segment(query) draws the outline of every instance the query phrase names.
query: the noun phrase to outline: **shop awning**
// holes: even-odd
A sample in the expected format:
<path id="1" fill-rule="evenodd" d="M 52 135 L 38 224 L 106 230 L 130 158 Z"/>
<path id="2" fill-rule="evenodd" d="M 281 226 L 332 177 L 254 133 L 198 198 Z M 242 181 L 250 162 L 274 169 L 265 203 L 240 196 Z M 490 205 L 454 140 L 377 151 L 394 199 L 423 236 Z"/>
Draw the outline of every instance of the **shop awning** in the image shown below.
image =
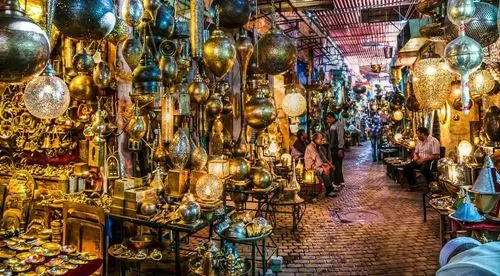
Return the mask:
<path id="1" fill-rule="evenodd" d="M 395 62 L 394 67 L 411 67 L 415 62 L 417 58 L 417 56 L 406 56 L 402 55 L 404 56 L 398 56 Z"/>

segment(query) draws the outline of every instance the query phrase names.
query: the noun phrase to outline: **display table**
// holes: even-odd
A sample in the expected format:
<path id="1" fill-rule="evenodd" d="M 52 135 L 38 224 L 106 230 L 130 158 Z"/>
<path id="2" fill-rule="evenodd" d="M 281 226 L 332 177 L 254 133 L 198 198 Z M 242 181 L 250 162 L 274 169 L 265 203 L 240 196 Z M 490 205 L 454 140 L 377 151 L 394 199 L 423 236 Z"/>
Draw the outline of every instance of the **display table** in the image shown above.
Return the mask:
<path id="1" fill-rule="evenodd" d="M 127 216 L 112 214 L 107 214 L 107 224 L 112 221 L 120 223 L 126 222 L 130 222 L 137 225 L 147 226 L 157 230 L 158 234 L 158 240 L 161 245 L 162 241 L 162 230 L 165 229 L 170 230 L 172 234 L 172 239 L 169 244 L 173 247 L 174 255 L 174 260 L 170 260 L 175 262 L 176 275 L 182 275 L 182 262 L 180 253 L 181 249 L 181 240 L 190 236 L 194 235 L 204 228 L 209 227 L 208 236 L 205 238 L 211 239 L 213 234 L 213 226 L 218 217 L 214 215 L 209 219 L 203 219 L 198 223 L 192 226 L 172 223 L 162 224 L 151 221 L 146 219 L 129 217 Z M 109 239 L 106 243 L 106 248 L 110 248 Z M 106 262 L 106 270 L 107 272 L 108 262 Z M 181 239 L 181 234 L 183 234 L 182 239 Z M 230 211 L 230 208 L 226 209 Z"/>
<path id="2" fill-rule="evenodd" d="M 277 219 L 276 214 L 292 214 L 292 231 L 297 233 L 299 224 L 302 218 L 305 213 L 307 207 L 306 202 L 303 198 L 298 198 L 293 201 L 282 201 L 274 200 L 270 202 L 271 211 L 269 215 L 269 219 L 272 226 L 275 228 L 277 227 Z M 291 211 L 287 211 L 279 210 L 283 208 L 291 208 Z"/>
<path id="3" fill-rule="evenodd" d="M 227 207 L 227 195 L 234 193 L 246 194 L 252 197 L 252 200 L 249 200 L 244 203 L 244 210 L 251 210 L 256 212 L 255 217 L 261 216 L 266 218 L 266 215 L 269 211 L 270 206 L 270 202 L 273 201 L 277 194 L 278 194 L 279 186 L 277 183 L 273 183 L 268 188 L 264 189 L 243 189 L 245 190 L 234 188 L 228 184 L 224 184 L 223 199 L 223 205 Z M 246 203 L 252 203 L 256 203 L 256 208 L 248 208 Z"/>

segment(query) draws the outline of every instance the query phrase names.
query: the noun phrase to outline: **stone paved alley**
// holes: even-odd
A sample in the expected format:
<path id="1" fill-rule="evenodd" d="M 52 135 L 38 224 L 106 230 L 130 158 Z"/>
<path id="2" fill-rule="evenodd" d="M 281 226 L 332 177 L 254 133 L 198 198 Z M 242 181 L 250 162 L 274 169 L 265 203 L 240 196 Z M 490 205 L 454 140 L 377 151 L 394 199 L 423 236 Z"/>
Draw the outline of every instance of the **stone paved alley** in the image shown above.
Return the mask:
<path id="1" fill-rule="evenodd" d="M 384 164 L 371 163 L 369 142 L 364 142 L 365 146 L 352 149 L 346 156 L 344 171 L 347 185 L 336 198 L 323 198 L 317 203 L 308 205 L 299 233 L 293 234 L 289 228 L 277 228 L 273 236 L 285 261 L 284 275 L 433 275 L 437 269 L 440 242 L 438 236 L 438 216 L 432 212 L 428 213 L 427 223 L 423 223 L 422 214 L 421 192 L 408 192 L 386 176 Z M 339 221 L 339 217 L 334 214 L 339 213 L 341 218 L 351 218 L 356 216 L 362 219 L 351 223 Z M 281 220 L 282 224 L 290 225 L 289 221 Z"/>

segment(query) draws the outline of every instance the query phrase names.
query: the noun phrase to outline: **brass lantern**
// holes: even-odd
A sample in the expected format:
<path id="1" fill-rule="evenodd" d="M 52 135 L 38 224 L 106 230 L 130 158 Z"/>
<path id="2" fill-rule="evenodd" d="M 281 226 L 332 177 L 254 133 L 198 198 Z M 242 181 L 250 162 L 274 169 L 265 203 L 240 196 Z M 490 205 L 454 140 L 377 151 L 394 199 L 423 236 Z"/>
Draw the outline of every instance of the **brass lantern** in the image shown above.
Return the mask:
<path id="1" fill-rule="evenodd" d="M 214 73 L 214 75 L 220 78 L 224 77 L 231 69 L 234 63 L 236 56 L 236 49 L 234 43 L 223 31 L 219 29 L 215 29 L 205 43 L 203 47 L 203 61 L 206 66 Z"/>
<path id="2" fill-rule="evenodd" d="M 256 95 L 251 98 L 245 105 L 244 113 L 246 122 L 249 126 L 257 130 L 261 130 L 265 128 L 271 124 L 275 120 L 277 116 L 277 112 L 275 107 L 273 103 L 267 98 L 260 95 Z"/>
<path id="3" fill-rule="evenodd" d="M 454 74 L 447 69 L 444 60 L 437 55 L 429 52 L 425 57 L 418 61 L 415 65 L 413 82 L 415 95 L 421 109 L 426 110 L 435 110 L 440 108 L 445 102 L 448 96 L 450 89 L 450 84 L 454 78 Z"/>
<path id="4" fill-rule="evenodd" d="M 107 36 L 114 28 L 116 21 L 114 3 L 112 0 L 95 0 L 91 1 L 85 0 L 58 0 L 56 5 L 54 21 L 57 28 L 65 35 L 74 39 L 81 40 L 100 40 Z"/>
<path id="5" fill-rule="evenodd" d="M 294 44 L 281 30 L 276 27 L 274 27 L 266 33 L 258 42 L 258 67 L 266 73 L 273 75 L 280 75 L 292 68 L 296 61 L 297 57 L 297 50 Z M 255 51 L 253 55 L 256 55 Z"/>
<path id="6" fill-rule="evenodd" d="M 141 59 L 142 49 L 142 45 L 140 40 L 136 38 L 129 38 L 122 43 L 122 54 L 125 61 L 132 71 L 133 70 L 139 65 Z"/>
<path id="7" fill-rule="evenodd" d="M 0 82 L 22 82 L 27 81 L 41 73 L 49 62 L 50 50 L 49 40 L 44 30 L 30 19 L 24 15 L 17 0 L 10 1 L 4 0 L 0 2 L 0 37 L 2 37 L 2 45 L 0 48 Z"/>
<path id="8" fill-rule="evenodd" d="M 219 13 L 219 17 L 220 25 L 225 28 L 238 28 L 243 26 L 249 21 L 251 12 L 250 5 L 248 0 L 215 0 L 212 6 L 216 7 L 217 6 L 220 8 Z"/>
<path id="9" fill-rule="evenodd" d="M 141 20 L 144 14 L 144 6 L 141 0 L 126 0 L 123 2 L 122 11 L 122 16 L 124 20 L 127 24 L 128 25 L 132 27 L 137 27 L 141 22 Z"/>
<path id="10" fill-rule="evenodd" d="M 468 84 L 470 88 L 471 96 L 474 99 L 479 97 L 484 94 L 487 94 L 495 88 L 495 81 L 491 72 L 487 69 L 481 69 L 476 71 L 469 76 L 469 80 Z"/>
<path id="11" fill-rule="evenodd" d="M 210 93 L 209 89 L 207 85 L 204 81 L 200 74 L 196 74 L 194 77 L 192 82 L 187 86 L 187 90 L 192 99 L 194 99 L 197 103 L 202 104 L 206 102 L 209 97 L 209 93 Z"/>

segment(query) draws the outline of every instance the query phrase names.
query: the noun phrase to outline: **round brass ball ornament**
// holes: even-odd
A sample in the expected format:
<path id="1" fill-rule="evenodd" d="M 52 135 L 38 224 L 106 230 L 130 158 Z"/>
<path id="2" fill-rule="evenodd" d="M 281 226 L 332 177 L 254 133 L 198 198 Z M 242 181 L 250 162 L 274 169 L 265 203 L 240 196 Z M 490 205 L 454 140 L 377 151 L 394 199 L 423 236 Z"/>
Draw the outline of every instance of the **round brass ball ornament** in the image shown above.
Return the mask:
<path id="1" fill-rule="evenodd" d="M 281 30 L 276 27 L 274 27 L 263 35 L 257 44 L 258 50 L 254 54 L 255 56 L 258 51 L 257 59 L 258 57 L 258 67 L 264 72 L 271 75 L 279 75 L 284 73 L 291 69 L 295 63 L 297 58 L 297 50 L 294 44 Z"/>
<path id="2" fill-rule="evenodd" d="M 126 0 L 123 2 L 122 9 L 122 15 L 123 19 L 126 23 L 128 25 L 132 27 L 137 27 L 141 22 L 141 20 L 144 14 L 144 6 L 142 0 Z"/>
<path id="3" fill-rule="evenodd" d="M 256 188 L 265 189 L 269 187 L 272 183 L 272 177 L 270 173 L 268 171 L 261 168 L 253 168 L 252 171 L 252 182 Z"/>
<path id="4" fill-rule="evenodd" d="M 216 93 L 212 93 L 212 94 L 206 103 L 205 106 L 206 111 L 208 115 L 212 117 L 216 117 L 221 114 L 221 113 L 223 109 L 223 103 L 222 103 L 220 95 L 219 95 Z"/>
<path id="5" fill-rule="evenodd" d="M 116 45 L 122 42 L 127 39 L 128 35 L 128 26 L 125 21 L 120 18 L 115 19 L 117 20 L 113 29 L 111 33 L 107 36 L 107 40 Z"/>
<path id="6" fill-rule="evenodd" d="M 101 40 L 111 33 L 116 23 L 115 9 L 113 0 L 58 0 L 55 8 L 54 23 L 59 30 L 65 35 L 74 39 L 81 40 Z"/>
<path id="7" fill-rule="evenodd" d="M 68 87 L 70 92 L 71 98 L 74 100 L 94 100 L 96 96 L 97 92 L 93 78 L 83 73 L 80 73 L 72 79 Z"/>
<path id="8" fill-rule="evenodd" d="M 206 84 L 200 74 L 196 74 L 194 77 L 192 82 L 188 84 L 187 89 L 188 92 L 192 99 L 198 103 L 199 104 L 204 104 L 208 100 L 210 93 L 208 85 Z"/>
<path id="9" fill-rule="evenodd" d="M 251 169 L 250 163 L 244 158 L 242 157 L 238 157 L 236 158 L 230 159 L 229 164 L 229 171 L 232 178 L 232 179 L 242 181 L 240 180 L 244 180 L 250 175 Z"/>

